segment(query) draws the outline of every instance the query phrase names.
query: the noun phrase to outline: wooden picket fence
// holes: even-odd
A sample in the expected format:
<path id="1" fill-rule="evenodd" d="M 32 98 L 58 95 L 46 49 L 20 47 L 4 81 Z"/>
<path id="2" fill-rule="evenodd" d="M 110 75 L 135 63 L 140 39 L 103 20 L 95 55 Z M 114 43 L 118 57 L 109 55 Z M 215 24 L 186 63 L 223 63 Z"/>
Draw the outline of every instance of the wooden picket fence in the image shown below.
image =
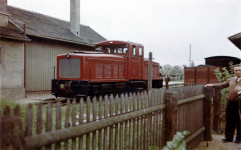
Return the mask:
<path id="1" fill-rule="evenodd" d="M 211 98 L 209 90 L 200 85 L 194 86 L 172 88 L 168 91 L 162 89 L 139 93 L 118 95 L 114 97 L 113 95 L 98 98 L 94 97 L 93 99 L 87 98 L 87 100 L 81 99 L 76 103 L 76 99 L 68 99 L 66 104 L 59 101 L 55 104 L 49 103 L 46 105 L 40 104 L 34 105 L 30 104 L 27 106 L 25 120 L 20 114 L 20 110 L 19 106 L 16 107 L 12 116 L 9 107 L 5 107 L 4 116 L 1 117 L 1 149 L 60 149 L 80 149 L 93 150 L 97 149 L 112 150 L 122 149 L 142 150 L 154 148 L 160 149 L 164 147 L 167 141 L 171 141 L 176 132 L 189 131 L 190 133 L 185 140 L 187 144 L 187 149 L 194 149 L 202 140 L 211 140 Z"/>

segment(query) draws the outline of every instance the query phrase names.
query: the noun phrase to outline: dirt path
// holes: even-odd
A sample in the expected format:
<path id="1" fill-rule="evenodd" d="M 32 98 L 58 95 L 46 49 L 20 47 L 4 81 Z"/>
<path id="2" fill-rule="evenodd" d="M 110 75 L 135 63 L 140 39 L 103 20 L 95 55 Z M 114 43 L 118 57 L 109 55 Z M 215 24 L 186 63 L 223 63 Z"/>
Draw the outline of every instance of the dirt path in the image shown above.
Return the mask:
<path id="1" fill-rule="evenodd" d="M 226 143 L 223 143 L 222 140 L 224 137 L 224 135 L 217 135 L 213 134 L 213 141 L 206 142 L 206 141 L 201 143 L 198 147 L 193 150 L 241 150 L 241 143 L 239 144 L 233 143 L 235 142 L 231 143 L 230 142 Z"/>

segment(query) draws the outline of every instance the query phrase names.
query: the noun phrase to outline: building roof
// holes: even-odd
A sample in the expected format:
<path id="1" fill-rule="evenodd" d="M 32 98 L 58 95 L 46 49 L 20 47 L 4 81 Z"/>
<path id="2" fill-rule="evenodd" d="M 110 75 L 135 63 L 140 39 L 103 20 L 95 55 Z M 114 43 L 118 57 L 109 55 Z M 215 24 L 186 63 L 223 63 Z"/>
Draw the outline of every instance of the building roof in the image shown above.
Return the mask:
<path id="1" fill-rule="evenodd" d="M 75 36 L 70 30 L 70 23 L 66 21 L 55 18 L 49 16 L 34 12 L 25 10 L 18 8 L 10 6 L 8 6 L 7 10 L 10 15 L 9 18 L 12 21 L 18 26 L 22 28 L 24 28 L 23 27 L 25 23 L 26 28 L 26 32 L 27 36 L 33 36 L 62 41 L 66 42 L 73 43 L 90 46 L 94 46 L 96 44 L 94 43 L 107 40 L 88 26 L 80 25 L 80 37 Z"/>
<path id="2" fill-rule="evenodd" d="M 24 36 L 24 34 L 16 29 L 12 28 L 11 29 L 8 25 L 7 27 L 0 27 L 0 38 L 12 39 L 22 41 L 31 41 L 31 39 L 27 38 L 29 37 Z"/>
<path id="3" fill-rule="evenodd" d="M 207 57 L 203 59 L 220 59 L 221 61 L 221 59 L 225 60 L 230 59 L 236 60 L 240 60 L 240 58 L 231 56 L 210 56 L 212 57 Z"/>
<path id="4" fill-rule="evenodd" d="M 228 39 L 237 47 L 241 50 L 241 32 L 239 33 L 229 37 Z"/>
<path id="5" fill-rule="evenodd" d="M 8 19 L 9 15 L 10 14 L 2 11 L 0 11 L 0 14 L 3 20 L 2 24 L 0 26 L 0 38 L 7 39 L 12 39 L 22 41 L 32 41 L 25 35 L 24 34 L 24 30 L 23 30 L 20 28 L 18 26 Z"/>

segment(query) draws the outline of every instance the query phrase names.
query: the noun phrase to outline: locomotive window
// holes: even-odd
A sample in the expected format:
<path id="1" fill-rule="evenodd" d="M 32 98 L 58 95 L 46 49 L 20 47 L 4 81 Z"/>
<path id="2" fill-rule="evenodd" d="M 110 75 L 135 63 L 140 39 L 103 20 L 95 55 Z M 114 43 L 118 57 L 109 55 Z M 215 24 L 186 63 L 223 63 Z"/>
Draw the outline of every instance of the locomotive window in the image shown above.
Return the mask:
<path id="1" fill-rule="evenodd" d="M 139 51 L 139 57 L 142 57 L 142 48 L 140 46 Z"/>
<path id="2" fill-rule="evenodd" d="M 110 55 L 111 52 L 110 48 L 107 48 L 107 53 L 109 53 Z"/>
<path id="3" fill-rule="evenodd" d="M 118 48 L 118 53 L 121 53 L 119 54 L 123 53 L 123 52 L 122 48 Z"/>
<path id="4" fill-rule="evenodd" d="M 136 47 L 134 45 L 132 48 L 132 56 L 136 56 Z"/>
<path id="5" fill-rule="evenodd" d="M 119 54 L 126 53 L 127 53 L 127 45 L 125 44 L 119 44 L 118 47 L 118 52 Z"/>
<path id="6" fill-rule="evenodd" d="M 105 52 L 105 47 L 103 46 L 97 46 L 95 50 L 99 52 Z"/>
<path id="7" fill-rule="evenodd" d="M 128 52 L 128 48 L 124 48 L 123 51 L 123 53 L 127 53 Z"/>
<path id="8" fill-rule="evenodd" d="M 113 45 L 108 47 L 107 48 L 107 53 L 112 54 L 116 53 L 117 51 L 115 44 L 113 47 Z"/>

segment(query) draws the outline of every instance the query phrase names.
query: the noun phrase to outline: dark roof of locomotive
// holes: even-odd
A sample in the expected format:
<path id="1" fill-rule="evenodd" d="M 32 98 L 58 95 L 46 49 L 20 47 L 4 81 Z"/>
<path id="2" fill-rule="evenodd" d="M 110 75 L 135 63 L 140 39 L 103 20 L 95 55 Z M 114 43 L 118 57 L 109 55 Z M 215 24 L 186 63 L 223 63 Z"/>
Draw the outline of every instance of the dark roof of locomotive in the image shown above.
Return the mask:
<path id="1" fill-rule="evenodd" d="M 44 38 L 73 43 L 89 46 L 94 46 L 96 42 L 105 41 L 106 39 L 99 34 L 88 26 L 80 25 L 80 37 L 75 36 L 70 30 L 70 22 L 69 22 L 52 17 L 38 13 L 21 9 L 16 7 L 8 6 L 7 9 L 10 15 L 9 18 L 12 21 L 18 26 L 23 29 L 23 25 L 25 24 L 26 26 L 26 32 L 27 36 L 32 36 Z"/>
<path id="2" fill-rule="evenodd" d="M 229 37 L 228 39 L 237 47 L 241 50 L 241 32 L 239 33 Z"/>

